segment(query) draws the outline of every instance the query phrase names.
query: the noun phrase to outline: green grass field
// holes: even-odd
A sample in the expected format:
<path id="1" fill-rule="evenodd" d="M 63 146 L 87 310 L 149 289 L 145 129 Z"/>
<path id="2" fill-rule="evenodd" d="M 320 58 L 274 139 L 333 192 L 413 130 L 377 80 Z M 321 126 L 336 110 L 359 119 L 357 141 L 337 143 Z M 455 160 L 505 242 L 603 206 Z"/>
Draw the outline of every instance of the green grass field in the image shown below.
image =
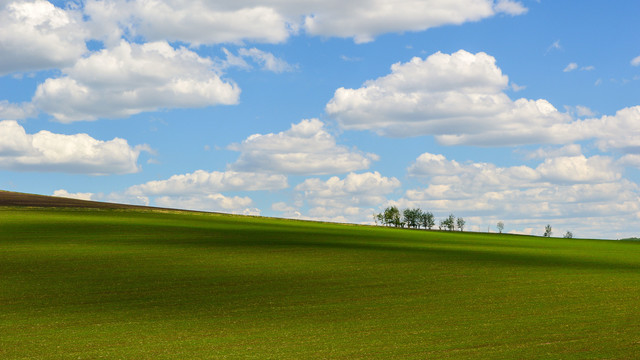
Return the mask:
<path id="1" fill-rule="evenodd" d="M 223 359 L 227 358 L 280 359 L 637 359 L 640 355 L 640 243 L 529 237 L 491 234 L 428 232 L 208 214 L 137 210 L 5 209 L 0 210 L 0 359 Z"/>

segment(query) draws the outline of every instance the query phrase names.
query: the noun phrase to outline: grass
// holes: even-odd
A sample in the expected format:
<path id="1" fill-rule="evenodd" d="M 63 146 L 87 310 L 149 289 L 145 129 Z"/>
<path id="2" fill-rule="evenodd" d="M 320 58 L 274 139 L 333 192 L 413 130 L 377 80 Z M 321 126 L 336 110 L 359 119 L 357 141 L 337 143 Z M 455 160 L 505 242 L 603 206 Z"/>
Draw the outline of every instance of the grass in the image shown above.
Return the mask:
<path id="1" fill-rule="evenodd" d="M 640 352 L 640 243 L 531 237 L 509 235 L 415 231 L 210 214 L 136 210 L 23 209 L 3 208 L 0 212 L 0 358 L 5 359 L 177 359 L 301 359 L 305 358 L 338 359 L 472 359 L 634 359 Z"/>

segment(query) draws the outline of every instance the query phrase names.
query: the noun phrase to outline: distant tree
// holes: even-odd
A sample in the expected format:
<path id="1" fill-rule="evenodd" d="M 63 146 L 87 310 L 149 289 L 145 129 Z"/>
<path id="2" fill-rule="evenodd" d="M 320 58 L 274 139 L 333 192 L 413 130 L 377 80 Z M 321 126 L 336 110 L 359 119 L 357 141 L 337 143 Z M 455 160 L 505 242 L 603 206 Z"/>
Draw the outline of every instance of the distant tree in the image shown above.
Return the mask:
<path id="1" fill-rule="evenodd" d="M 573 233 L 571 231 L 567 231 L 563 237 L 569 239 L 573 238 Z"/>
<path id="2" fill-rule="evenodd" d="M 426 229 L 432 230 L 431 229 L 434 225 L 435 227 L 435 220 L 434 215 L 430 212 L 422 212 L 420 219 L 420 222 L 422 226 Z"/>
<path id="3" fill-rule="evenodd" d="M 399 209 L 395 206 L 390 206 L 385 209 L 385 210 L 383 214 L 384 223 L 389 226 L 394 225 L 392 226 L 398 227 L 402 225 L 401 217 Z"/>
<path id="4" fill-rule="evenodd" d="M 550 224 L 547 224 L 545 227 L 545 231 L 543 236 L 546 237 L 551 237 L 552 233 L 552 228 Z"/>
<path id="5" fill-rule="evenodd" d="M 501 232 L 502 234 L 502 232 L 504 228 L 504 223 L 501 221 L 500 220 L 497 224 L 497 228 L 500 234 Z"/>
<path id="6" fill-rule="evenodd" d="M 466 223 L 464 219 L 462 217 L 458 217 L 456 222 L 457 226 L 460 231 L 463 231 L 464 227 Z"/>
<path id="7" fill-rule="evenodd" d="M 407 209 L 403 210 L 403 214 L 404 220 L 406 223 L 407 227 L 413 228 L 417 228 L 418 227 L 420 223 L 420 219 L 422 212 L 422 210 L 418 208 L 413 208 L 415 209 Z"/>
<path id="8" fill-rule="evenodd" d="M 456 219 L 454 215 L 452 214 L 450 214 L 447 220 L 448 227 L 449 231 L 454 231 L 455 229 L 455 223 Z"/>
<path id="9" fill-rule="evenodd" d="M 382 213 L 378 213 L 373 215 L 376 225 L 380 224 L 384 224 L 384 214 Z"/>
<path id="10" fill-rule="evenodd" d="M 446 229 L 450 231 L 452 231 L 455 229 L 456 223 L 456 219 L 454 215 L 450 213 L 449 217 L 441 221 L 440 225 Z"/>

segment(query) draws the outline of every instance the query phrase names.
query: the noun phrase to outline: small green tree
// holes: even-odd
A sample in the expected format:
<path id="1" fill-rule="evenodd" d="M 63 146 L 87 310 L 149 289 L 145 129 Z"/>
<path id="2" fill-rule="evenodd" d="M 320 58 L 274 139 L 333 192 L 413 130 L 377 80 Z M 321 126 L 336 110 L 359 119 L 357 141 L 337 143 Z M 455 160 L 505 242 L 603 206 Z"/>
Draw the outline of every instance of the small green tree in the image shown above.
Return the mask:
<path id="1" fill-rule="evenodd" d="M 464 227 L 466 223 L 464 219 L 462 217 L 458 217 L 456 221 L 457 226 L 460 231 L 463 231 Z"/>
<path id="2" fill-rule="evenodd" d="M 390 206 L 385 209 L 383 217 L 384 221 L 385 224 L 389 226 L 394 225 L 392 226 L 398 227 L 402 225 L 401 217 L 399 209 L 395 206 Z"/>
<path id="3" fill-rule="evenodd" d="M 545 231 L 543 236 L 546 237 L 551 237 L 552 233 L 552 228 L 550 224 L 547 224 L 545 227 Z"/>
<path id="4" fill-rule="evenodd" d="M 449 217 L 441 221 L 441 226 L 450 231 L 452 231 L 455 229 L 456 223 L 456 219 L 454 215 L 450 213 Z"/>
<path id="5" fill-rule="evenodd" d="M 422 212 L 422 210 L 418 208 L 413 208 L 415 209 L 406 209 L 403 211 L 404 221 L 406 222 L 407 226 L 408 227 L 413 228 L 417 228 L 419 225 Z"/>
<path id="6" fill-rule="evenodd" d="M 434 225 L 435 227 L 435 220 L 434 215 L 430 212 L 423 212 L 421 215 L 421 219 L 420 221 L 422 226 L 426 229 L 427 229 L 431 230 Z"/>
<path id="7" fill-rule="evenodd" d="M 569 239 L 573 238 L 573 233 L 571 231 L 567 231 L 563 237 Z"/>
<path id="8" fill-rule="evenodd" d="M 502 234 L 502 232 L 504 228 L 504 223 L 501 221 L 500 220 L 497 224 L 497 228 L 500 234 L 501 232 Z"/>

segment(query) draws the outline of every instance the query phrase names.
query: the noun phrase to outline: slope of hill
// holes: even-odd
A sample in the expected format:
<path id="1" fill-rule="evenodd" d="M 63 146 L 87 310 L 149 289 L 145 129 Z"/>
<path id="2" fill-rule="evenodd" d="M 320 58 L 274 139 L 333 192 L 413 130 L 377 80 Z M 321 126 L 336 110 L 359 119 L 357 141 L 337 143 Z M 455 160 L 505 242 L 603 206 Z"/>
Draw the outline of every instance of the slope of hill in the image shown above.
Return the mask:
<path id="1" fill-rule="evenodd" d="M 103 209 L 157 209 L 152 207 L 103 202 L 82 200 L 69 198 L 41 195 L 4 191 L 0 190 L 0 206 L 27 207 L 43 207 L 47 208 L 51 207 L 68 208 L 80 208 Z"/>
<path id="2" fill-rule="evenodd" d="M 632 359 L 640 352 L 640 243 L 402 230 L 201 213 L 102 209 L 21 208 L 13 206 L 0 209 L 0 359 L 122 358 L 135 359 L 275 358 L 280 359 L 456 359 L 479 358 L 530 359 L 551 358 L 574 359 Z"/>

